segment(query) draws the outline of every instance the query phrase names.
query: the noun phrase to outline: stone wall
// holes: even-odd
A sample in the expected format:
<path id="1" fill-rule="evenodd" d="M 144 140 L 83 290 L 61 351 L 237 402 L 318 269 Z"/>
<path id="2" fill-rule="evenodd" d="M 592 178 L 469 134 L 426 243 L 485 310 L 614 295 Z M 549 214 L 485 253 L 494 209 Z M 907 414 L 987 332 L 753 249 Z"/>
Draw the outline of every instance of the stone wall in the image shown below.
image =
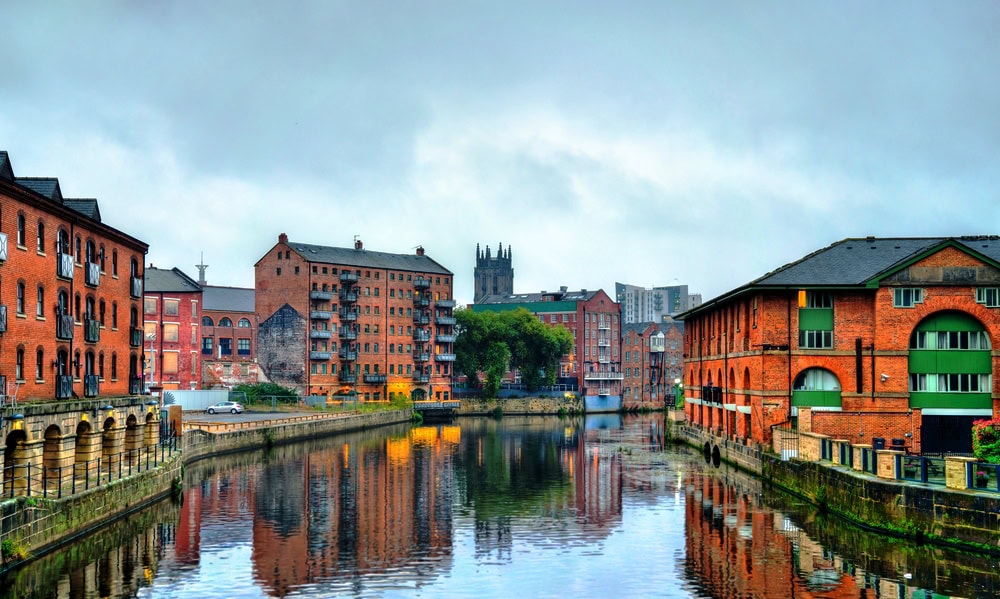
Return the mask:
<path id="1" fill-rule="evenodd" d="M 456 411 L 456 415 L 471 416 L 491 415 L 499 407 L 503 414 L 514 415 L 557 414 L 562 409 L 569 413 L 583 413 L 583 399 L 575 396 L 571 398 L 561 397 L 533 397 L 497 399 L 488 400 L 472 398 L 463 398 L 460 407 Z"/>

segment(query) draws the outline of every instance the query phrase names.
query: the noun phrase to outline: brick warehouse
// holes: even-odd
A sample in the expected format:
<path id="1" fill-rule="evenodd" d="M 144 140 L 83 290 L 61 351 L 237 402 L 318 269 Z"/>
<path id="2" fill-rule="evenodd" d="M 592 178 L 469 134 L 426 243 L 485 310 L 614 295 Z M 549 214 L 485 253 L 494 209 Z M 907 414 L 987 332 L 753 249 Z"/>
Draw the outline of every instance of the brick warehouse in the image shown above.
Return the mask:
<path id="1" fill-rule="evenodd" d="M 142 359 L 141 330 L 142 266 L 148 245 L 102 222 L 97 200 L 63 198 L 58 179 L 15 177 L 8 154 L 0 150 L 0 394 L 21 400 L 126 395 L 140 393 Z"/>
<path id="2" fill-rule="evenodd" d="M 524 308 L 548 325 L 566 327 L 574 335 L 574 346 L 570 354 L 560 361 L 559 383 L 573 385 L 582 391 L 585 409 L 596 412 L 617 411 L 622 408 L 622 373 L 620 354 L 621 335 L 619 305 L 602 290 L 592 291 L 569 291 L 562 286 L 559 291 L 528 294 L 506 294 L 488 295 L 470 307 L 475 311 L 503 311 Z"/>
<path id="3" fill-rule="evenodd" d="M 853 238 L 842 240 L 720 296 L 684 314 L 686 414 L 693 423 L 739 439 L 768 443 L 774 426 L 791 426 L 860 444 L 882 443 L 915 452 L 971 452 L 971 428 L 973 420 L 994 417 L 1000 410 L 993 374 L 1000 364 L 994 349 L 1000 330 L 1000 236 L 926 238 Z"/>
<path id="4" fill-rule="evenodd" d="M 255 310 L 254 289 L 206 285 L 200 280 L 203 296 L 201 352 L 202 356 L 202 384 L 204 388 L 220 387 L 231 387 L 242 384 L 254 384 L 260 382 L 256 357 L 257 319 Z"/>
<path id="5" fill-rule="evenodd" d="M 622 325 L 623 404 L 624 410 L 651 409 L 662 409 L 667 405 L 673 406 L 675 401 L 675 380 L 681 378 L 683 363 L 682 353 L 683 337 L 683 323 L 674 321 L 660 323 L 652 322 L 626 324 Z"/>
<path id="6" fill-rule="evenodd" d="M 177 268 L 166 270 L 149 265 L 145 272 L 144 311 L 144 347 L 147 357 L 144 375 L 149 386 L 170 390 L 192 390 L 200 388 L 201 375 L 200 332 L 200 315 L 203 304 L 203 291 L 197 282 Z"/>
<path id="7" fill-rule="evenodd" d="M 450 399 L 455 336 L 453 274 L 424 253 L 422 246 L 410 255 L 368 251 L 359 240 L 352 249 L 290 242 L 283 232 L 276 243 L 255 265 L 255 301 L 258 324 L 258 362 L 268 380 L 296 388 L 306 394 L 331 397 L 357 394 L 364 401 L 384 401 L 397 397 Z"/>

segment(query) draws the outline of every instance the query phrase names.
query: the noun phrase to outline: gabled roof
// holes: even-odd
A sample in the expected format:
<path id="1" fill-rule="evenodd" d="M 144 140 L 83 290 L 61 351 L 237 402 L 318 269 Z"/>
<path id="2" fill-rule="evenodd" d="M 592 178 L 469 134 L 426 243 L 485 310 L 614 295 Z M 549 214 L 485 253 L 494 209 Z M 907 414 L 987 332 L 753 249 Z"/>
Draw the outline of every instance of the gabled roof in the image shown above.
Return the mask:
<path id="1" fill-rule="evenodd" d="M 62 204 L 63 200 L 57 177 L 15 177 L 16 183 L 60 204 Z"/>
<path id="2" fill-rule="evenodd" d="M 64 199 L 65 206 L 97 222 L 101 222 L 100 212 L 97 200 L 92 198 L 70 199 Z"/>
<path id="3" fill-rule="evenodd" d="M 304 259 L 310 262 L 357 267 L 432 273 L 447 275 L 454 274 L 426 255 L 412 254 L 399 254 L 380 252 L 363 249 L 345 248 L 315 245 L 289 241 L 286 245 Z"/>
<path id="4" fill-rule="evenodd" d="M 201 288 L 196 281 L 188 276 L 179 269 L 175 268 L 168 270 L 155 268 L 149 265 L 144 272 L 144 290 L 147 292 L 159 293 L 170 292 L 187 293 L 200 292 Z"/>
<path id="5" fill-rule="evenodd" d="M 8 153 L 5 151 L 0 150 L 0 178 L 12 181 L 14 180 L 13 172 Z"/>
<path id="6" fill-rule="evenodd" d="M 679 318 L 699 312 L 723 301 L 751 290 L 773 288 L 844 288 L 877 286 L 878 281 L 945 247 L 953 247 L 1000 268 L 1000 235 L 982 236 L 902 238 L 846 238 L 781 267 L 684 313 Z"/>
<path id="7" fill-rule="evenodd" d="M 232 312 L 255 312 L 255 290 L 251 288 L 245 288 L 210 286 L 202 286 L 203 293 L 202 300 L 203 310 L 210 310 Z"/>
<path id="8" fill-rule="evenodd" d="M 644 334 L 651 326 L 656 328 L 657 331 L 666 334 L 671 328 L 682 327 L 683 323 L 675 321 L 667 322 L 644 322 L 623 324 L 621 333 L 623 338 L 631 332 L 638 334 Z"/>

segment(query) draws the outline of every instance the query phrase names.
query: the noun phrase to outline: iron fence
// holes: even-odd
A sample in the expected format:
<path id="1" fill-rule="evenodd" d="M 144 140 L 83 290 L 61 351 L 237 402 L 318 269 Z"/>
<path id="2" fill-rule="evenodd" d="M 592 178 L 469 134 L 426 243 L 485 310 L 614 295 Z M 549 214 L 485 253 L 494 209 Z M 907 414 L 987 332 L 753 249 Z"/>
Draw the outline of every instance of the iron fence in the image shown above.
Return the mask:
<path id="1" fill-rule="evenodd" d="M 103 455 L 96 459 L 57 467 L 40 466 L 27 463 L 8 465 L 3 468 L 3 497 L 21 496 L 59 499 L 144 472 L 156 468 L 180 451 L 179 438 L 172 435 L 155 445 L 146 446 L 113 454 Z"/>

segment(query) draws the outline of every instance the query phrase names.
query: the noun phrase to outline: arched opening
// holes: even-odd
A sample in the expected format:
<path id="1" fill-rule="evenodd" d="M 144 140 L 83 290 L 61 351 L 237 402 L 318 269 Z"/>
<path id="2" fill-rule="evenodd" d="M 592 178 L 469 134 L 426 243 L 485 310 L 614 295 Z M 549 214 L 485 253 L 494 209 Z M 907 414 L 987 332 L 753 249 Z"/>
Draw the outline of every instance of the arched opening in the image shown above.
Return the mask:
<path id="1" fill-rule="evenodd" d="M 144 444 L 147 447 L 153 447 L 159 443 L 158 433 L 159 433 L 156 416 L 153 412 L 148 412 L 145 417 Z"/>
<path id="2" fill-rule="evenodd" d="M 423 401 L 427 399 L 427 394 L 426 390 L 419 388 L 414 388 L 411 393 L 411 401 Z"/>
<path id="3" fill-rule="evenodd" d="M 128 464 L 132 465 L 138 462 L 138 455 L 142 445 L 142 429 L 138 424 L 137 418 L 134 414 L 130 414 L 126 419 L 125 432 L 125 443 L 124 450 L 127 456 Z"/>
<path id="4" fill-rule="evenodd" d="M 101 454 L 103 469 L 105 473 L 109 474 L 118 471 L 114 469 L 116 462 L 121 462 L 121 444 L 118 435 L 119 431 L 115 430 L 115 420 L 112 416 L 104 420 L 102 428 L 102 445 Z"/>
<path id="5" fill-rule="evenodd" d="M 85 488 L 87 487 L 86 482 L 89 476 L 89 466 L 88 462 L 91 456 L 94 452 L 95 435 L 92 434 L 92 429 L 90 423 L 86 421 L 82 421 L 77 425 L 76 432 L 76 441 L 74 455 L 74 475 L 77 481 L 84 481 Z"/>
<path id="6" fill-rule="evenodd" d="M 46 490 L 49 492 L 58 492 L 58 488 L 64 476 L 69 474 L 69 472 L 63 472 L 63 437 L 60 427 L 56 425 L 51 425 L 46 430 L 44 435 L 43 456 L 44 475 L 46 480 Z"/>
<path id="7" fill-rule="evenodd" d="M 214 327 L 214 322 L 212 318 L 208 316 L 203 316 L 202 319 L 202 326 L 207 327 Z"/>
<path id="8" fill-rule="evenodd" d="M 791 418 L 793 425 L 797 427 L 798 407 L 807 407 L 814 411 L 840 411 L 842 406 L 841 395 L 841 386 L 835 374 L 823 368 L 813 367 L 802 371 L 794 378 L 791 403 Z"/>
<path id="9" fill-rule="evenodd" d="M 4 496 L 8 497 L 26 494 L 29 461 L 26 448 L 27 436 L 23 430 L 15 430 L 7 434 L 4 452 Z"/>

